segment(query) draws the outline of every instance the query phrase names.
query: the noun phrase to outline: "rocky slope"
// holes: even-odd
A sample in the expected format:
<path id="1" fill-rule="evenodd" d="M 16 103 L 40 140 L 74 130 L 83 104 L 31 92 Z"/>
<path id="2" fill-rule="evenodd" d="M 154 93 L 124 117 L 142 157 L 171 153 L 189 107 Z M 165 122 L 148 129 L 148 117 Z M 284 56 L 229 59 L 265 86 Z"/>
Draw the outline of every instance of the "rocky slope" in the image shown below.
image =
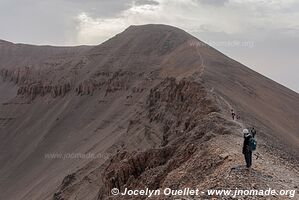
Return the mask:
<path id="1" fill-rule="evenodd" d="M 131 27 L 100 45 L 93 47 L 56 47 L 15 44 L 0 40 L 0 164 L 0 199 L 131 199 L 133 197 L 111 196 L 110 189 L 139 188 L 159 189 L 169 187 L 176 189 L 184 187 L 199 188 L 203 191 L 215 188 L 274 189 L 293 189 L 298 187 L 298 143 L 299 95 L 234 61 L 185 32 L 177 28 L 163 25 L 131 26 Z M 254 125 L 258 131 L 259 148 L 255 155 L 254 165 L 251 173 L 245 169 L 241 152 L 242 140 L 241 129 Z M 229 111 L 233 108 L 241 118 L 236 121 L 231 120 Z M 199 198 L 210 198 L 205 193 Z M 160 196 L 155 199 L 174 198 Z M 70 154 L 81 154 L 79 158 Z M 286 197 L 277 196 L 278 200 Z"/>

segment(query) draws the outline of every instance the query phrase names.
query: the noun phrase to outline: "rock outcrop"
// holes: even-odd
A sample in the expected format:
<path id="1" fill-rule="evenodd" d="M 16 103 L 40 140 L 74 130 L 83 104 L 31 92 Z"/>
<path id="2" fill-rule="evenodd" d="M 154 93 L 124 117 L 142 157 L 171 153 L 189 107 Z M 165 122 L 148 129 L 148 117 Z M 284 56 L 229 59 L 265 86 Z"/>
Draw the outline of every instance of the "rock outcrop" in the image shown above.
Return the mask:
<path id="1" fill-rule="evenodd" d="M 142 93 L 145 89 L 143 86 L 139 87 L 133 86 L 135 81 L 139 79 L 146 79 L 144 72 L 137 73 L 135 72 L 118 70 L 116 71 L 106 71 L 96 72 L 92 77 L 94 78 L 89 78 L 78 83 L 76 83 L 74 77 L 65 77 L 55 81 L 46 76 L 47 73 L 42 70 L 38 72 L 34 69 L 29 67 L 25 67 L 21 68 L 18 68 L 14 70 L 2 69 L 0 71 L 0 76 L 3 81 L 7 81 L 12 82 L 19 87 L 17 95 L 30 98 L 32 100 L 39 96 L 41 97 L 45 96 L 49 94 L 54 98 L 58 97 L 62 97 L 71 92 L 81 96 L 86 95 L 93 95 L 97 91 L 101 90 L 104 92 L 105 96 L 111 93 L 122 91 L 127 91 L 130 89 L 132 93 Z M 41 77 L 46 77 L 42 80 Z M 54 75 L 55 77 L 55 73 L 53 70 Z"/>
<path id="2" fill-rule="evenodd" d="M 233 188 L 250 189 L 292 189 L 298 187 L 298 123 L 299 115 L 298 94 L 249 69 L 198 40 L 189 34 L 177 28 L 163 25 L 146 25 L 131 27 L 100 45 L 93 47 L 57 47 L 28 45 L 0 42 L 0 199 L 14 200 L 51 199 L 58 200 L 147 199 L 147 196 L 113 196 L 109 191 L 115 187 L 122 191 L 126 188 L 130 189 L 197 188 L 204 192 L 210 189 L 229 189 Z M 242 129 L 253 127 L 257 129 L 258 149 L 251 173 L 244 167 L 244 159 L 242 153 Z M 204 194 L 197 197 L 191 196 L 158 196 L 148 199 L 197 199 L 224 198 Z M 232 109 L 241 117 L 232 121 L 231 110 Z M 251 199 L 240 195 L 240 199 Z"/>
<path id="3" fill-rule="evenodd" d="M 80 194 L 80 182 L 87 178 L 90 180 L 97 170 L 97 176 L 101 181 L 97 197 L 99 200 L 108 198 L 111 194 L 111 189 L 116 188 L 122 191 L 126 188 L 142 188 L 157 189 L 169 186 L 173 186 L 174 182 L 180 183 L 178 177 L 168 177 L 169 175 L 185 165 L 193 157 L 195 152 L 201 152 L 203 147 L 206 146 L 207 142 L 218 135 L 227 134 L 231 131 L 225 128 L 225 123 L 229 123 L 220 116 L 220 109 L 209 95 L 201 83 L 186 79 L 178 81 L 174 78 L 167 78 L 150 90 L 145 101 L 146 105 L 143 111 L 144 115 L 139 115 L 127 126 L 127 135 L 133 134 L 132 132 L 139 129 L 142 121 L 148 121 L 145 131 L 150 135 L 155 133 L 157 127 L 162 133 L 161 143 L 159 148 L 150 149 L 143 151 L 129 152 L 125 150 L 119 151 L 102 165 L 93 170 L 85 176 L 74 185 L 70 185 L 66 188 L 60 189 L 55 193 L 63 197 L 68 198 L 68 191 L 73 191 L 73 194 Z M 208 159 L 199 163 L 204 163 L 203 170 L 210 171 L 209 166 L 214 166 L 215 170 L 218 165 L 216 159 L 221 163 L 226 158 L 222 158 L 215 155 L 215 160 Z M 133 197 L 118 197 L 121 199 L 130 199 Z M 54 200 L 58 199 L 54 196 Z"/>

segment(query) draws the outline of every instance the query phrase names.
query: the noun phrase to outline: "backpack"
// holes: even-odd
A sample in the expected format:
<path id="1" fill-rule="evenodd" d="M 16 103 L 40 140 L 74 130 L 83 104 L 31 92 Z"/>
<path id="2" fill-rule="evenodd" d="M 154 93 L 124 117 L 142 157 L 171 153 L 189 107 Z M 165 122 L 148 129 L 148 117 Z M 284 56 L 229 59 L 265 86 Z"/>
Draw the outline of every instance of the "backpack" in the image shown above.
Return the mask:
<path id="1" fill-rule="evenodd" d="M 249 140 L 249 149 L 252 151 L 256 150 L 257 142 L 255 139 L 256 138 L 251 137 Z"/>

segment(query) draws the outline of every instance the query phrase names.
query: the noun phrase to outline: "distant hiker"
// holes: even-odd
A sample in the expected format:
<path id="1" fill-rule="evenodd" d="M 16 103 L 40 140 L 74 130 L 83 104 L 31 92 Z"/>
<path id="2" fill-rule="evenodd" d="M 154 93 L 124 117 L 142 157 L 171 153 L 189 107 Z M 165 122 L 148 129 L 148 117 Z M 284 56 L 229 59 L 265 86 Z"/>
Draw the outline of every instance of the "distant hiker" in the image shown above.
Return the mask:
<path id="1" fill-rule="evenodd" d="M 248 129 L 244 129 L 243 132 L 244 136 L 244 140 L 242 153 L 244 154 L 245 159 L 247 168 L 250 168 L 252 164 L 252 153 L 256 148 L 256 141 L 252 135 L 250 134 Z"/>
<path id="2" fill-rule="evenodd" d="M 236 115 L 233 109 L 231 109 L 232 120 L 233 119 L 234 120 Z"/>
<path id="3" fill-rule="evenodd" d="M 251 130 L 251 134 L 253 138 L 255 138 L 256 132 L 255 128 L 253 127 Z"/>

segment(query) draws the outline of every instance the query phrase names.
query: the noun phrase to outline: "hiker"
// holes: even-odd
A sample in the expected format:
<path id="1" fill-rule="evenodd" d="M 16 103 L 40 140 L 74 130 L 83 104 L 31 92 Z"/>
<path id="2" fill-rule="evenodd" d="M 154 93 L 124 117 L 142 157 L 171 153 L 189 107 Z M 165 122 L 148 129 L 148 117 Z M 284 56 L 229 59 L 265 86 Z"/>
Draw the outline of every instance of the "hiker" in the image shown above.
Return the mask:
<path id="1" fill-rule="evenodd" d="M 233 109 L 231 109 L 231 113 L 233 121 L 235 119 L 235 115 L 237 114 L 235 114 Z"/>
<path id="2" fill-rule="evenodd" d="M 253 127 L 252 126 L 251 133 L 252 137 L 255 138 L 256 132 L 255 128 Z"/>
<path id="3" fill-rule="evenodd" d="M 242 153 L 244 154 L 245 159 L 247 168 L 250 168 L 252 164 L 252 150 L 253 152 L 256 148 L 256 141 L 252 135 L 250 133 L 248 129 L 244 129 L 243 132 L 244 136 L 244 140 Z"/>

